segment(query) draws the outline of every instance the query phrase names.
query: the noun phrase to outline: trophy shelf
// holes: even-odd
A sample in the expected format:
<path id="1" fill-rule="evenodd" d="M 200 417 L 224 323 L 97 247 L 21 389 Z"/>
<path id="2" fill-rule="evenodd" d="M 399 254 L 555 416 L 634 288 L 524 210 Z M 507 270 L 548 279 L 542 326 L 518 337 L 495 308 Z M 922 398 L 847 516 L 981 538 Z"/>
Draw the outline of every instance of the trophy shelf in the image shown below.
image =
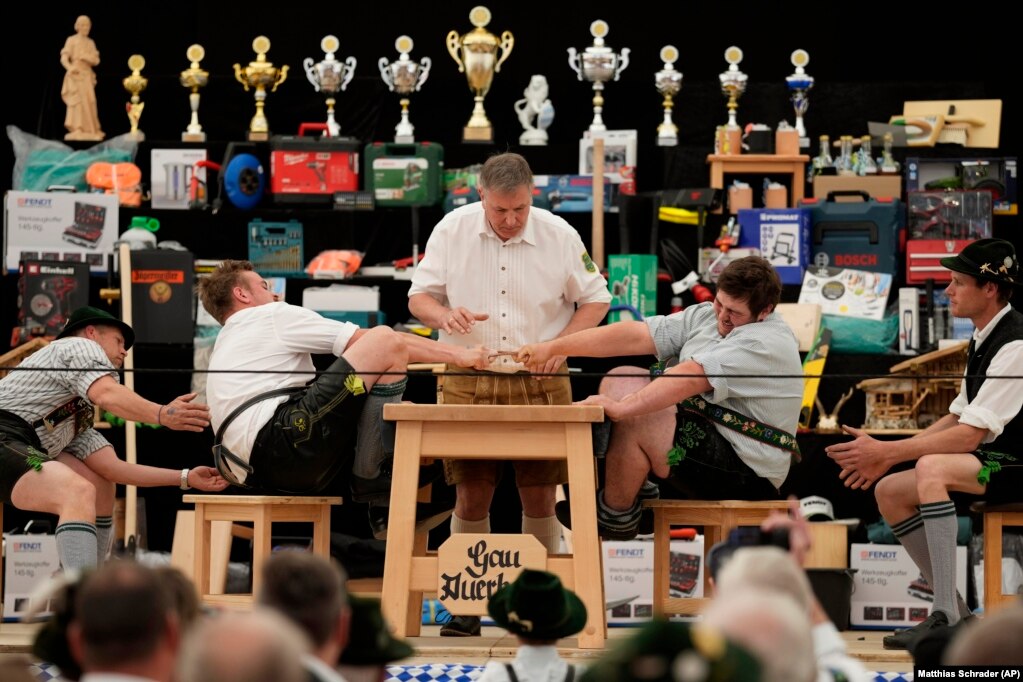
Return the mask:
<path id="1" fill-rule="evenodd" d="M 724 175 L 729 174 L 733 175 L 748 174 L 791 175 L 792 179 L 789 200 L 789 207 L 796 207 L 805 194 L 805 165 L 809 160 L 809 155 L 743 154 L 724 155 L 718 154 L 709 154 L 706 161 L 710 167 L 710 187 L 724 190 Z"/>

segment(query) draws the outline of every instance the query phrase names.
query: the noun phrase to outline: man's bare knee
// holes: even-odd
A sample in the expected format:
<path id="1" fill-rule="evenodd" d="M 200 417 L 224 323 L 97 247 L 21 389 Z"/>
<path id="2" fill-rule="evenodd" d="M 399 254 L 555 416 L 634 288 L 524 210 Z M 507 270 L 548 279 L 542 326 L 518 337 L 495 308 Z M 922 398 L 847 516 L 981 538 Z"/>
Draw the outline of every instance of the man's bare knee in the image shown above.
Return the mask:
<path id="1" fill-rule="evenodd" d="M 632 366 L 621 366 L 611 369 L 600 382 L 599 393 L 615 399 L 620 399 L 639 390 L 650 382 L 648 370 Z"/>

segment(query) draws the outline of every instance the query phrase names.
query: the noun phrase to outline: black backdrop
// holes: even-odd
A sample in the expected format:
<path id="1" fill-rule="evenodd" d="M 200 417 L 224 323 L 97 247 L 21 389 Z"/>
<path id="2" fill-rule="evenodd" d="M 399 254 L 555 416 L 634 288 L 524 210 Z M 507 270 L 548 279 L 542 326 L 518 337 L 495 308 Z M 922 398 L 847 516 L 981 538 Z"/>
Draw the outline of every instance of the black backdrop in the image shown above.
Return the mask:
<path id="1" fill-rule="evenodd" d="M 380 57 L 395 58 L 394 39 L 405 32 L 415 40 L 412 58 L 432 57 L 433 69 L 421 92 L 412 95 L 411 114 L 418 139 L 444 144 L 448 168 L 479 162 L 493 150 L 516 149 L 521 130 L 512 108 L 534 72 L 546 75 L 556 112 L 547 149 L 524 149 L 536 173 L 575 173 L 579 139 L 592 117 L 590 84 L 579 81 L 568 66 L 566 48 L 590 45 L 589 23 L 600 17 L 610 23 L 609 46 L 631 48 L 631 65 L 605 91 L 604 119 L 610 129 L 634 128 L 639 131 L 637 190 L 707 185 L 706 155 L 711 151 L 713 131 L 727 117 L 717 75 L 727 67 L 722 53 L 732 44 L 743 48 L 749 85 L 739 104 L 739 123 L 793 120 L 783 78 L 793 71 L 788 55 L 798 47 L 810 51 L 808 73 L 816 78 L 806 119 L 809 137 L 865 134 L 867 121 L 887 121 L 907 100 L 996 98 L 1004 101 L 1000 149 L 967 151 L 969 156 L 1014 156 L 1019 154 L 1019 30 L 994 8 L 960 7 L 953 13 L 881 2 L 724 2 L 690 3 L 640 0 L 616 3 L 492 3 L 491 32 L 512 31 L 517 42 L 484 102 L 495 129 L 495 145 L 462 145 L 459 137 L 473 105 L 469 88 L 444 48 L 447 31 L 468 32 L 471 1 L 328 3 L 125 2 L 23 3 L 0 28 L 7 59 L 2 86 L 4 123 L 44 138 L 62 139 L 65 108 L 59 95 L 63 73 L 58 54 L 78 14 L 89 14 L 102 61 L 97 70 L 100 120 L 108 138 L 128 130 L 122 79 L 130 73 L 125 62 L 133 52 L 145 56 L 148 85 L 141 125 L 150 143 L 175 143 L 190 119 L 187 94 L 177 76 L 188 64 L 184 50 L 196 41 L 205 47 L 210 83 L 202 92 L 200 119 L 208 135 L 213 160 L 228 141 L 241 141 L 254 110 L 252 95 L 234 80 L 232 64 L 252 60 L 252 38 L 263 33 L 271 40 L 270 61 L 292 67 L 286 82 L 267 98 L 266 111 L 273 133 L 294 134 L 300 122 L 324 120 L 324 102 L 305 78 L 300 62 L 306 57 L 320 59 L 319 40 L 328 32 L 340 38 L 339 60 L 354 54 L 359 63 L 351 87 L 337 97 L 337 117 L 344 133 L 365 141 L 390 140 L 399 117 L 398 96 L 386 90 L 375 64 Z M 188 213 L 166 216 L 162 238 L 178 239 L 201 257 L 244 257 L 244 237 L 230 217 Z M 680 146 L 665 150 L 654 145 L 662 101 L 652 85 L 660 48 L 669 42 L 680 49 L 676 67 L 685 74 L 673 117 L 680 130 Z M 183 466 L 206 462 L 210 436 L 145 432 L 140 435 L 139 461 L 164 466 Z M 876 514 L 869 494 L 851 494 L 836 486 L 832 467 L 817 453 L 792 474 L 794 492 L 833 494 L 840 513 Z M 311 220 L 337 226 L 335 248 L 400 241 L 370 234 L 381 229 L 407 230 L 407 215 L 383 212 L 358 220 L 325 212 Z M 181 505 L 175 490 L 148 490 L 151 547 L 169 548 L 172 511 Z M 187 375 L 139 375 L 139 391 L 160 401 L 188 390 Z M 190 348 L 139 347 L 138 367 L 187 367 Z M 16 310 L 16 278 L 4 274 L 0 331 L 13 327 Z M 884 372 L 894 358 L 836 358 L 842 372 Z M 1018 217 L 998 218 L 995 234 L 1019 242 Z M 14 152 L 8 143 L 0 156 L 0 184 L 9 189 Z M 389 291 L 391 317 L 402 318 L 402 292 Z M 964 150 L 954 148 L 918 151 L 924 156 L 959 156 Z M 843 387 L 824 384 L 825 404 L 832 404 Z M 573 222 L 588 239 L 588 217 L 572 216 Z M 422 243 L 437 213 L 425 213 Z M 429 400 L 429 384 L 412 390 Z M 8 514 L 7 528 L 21 520 L 19 513 Z M 119 450 L 123 437 L 111 431 Z"/>

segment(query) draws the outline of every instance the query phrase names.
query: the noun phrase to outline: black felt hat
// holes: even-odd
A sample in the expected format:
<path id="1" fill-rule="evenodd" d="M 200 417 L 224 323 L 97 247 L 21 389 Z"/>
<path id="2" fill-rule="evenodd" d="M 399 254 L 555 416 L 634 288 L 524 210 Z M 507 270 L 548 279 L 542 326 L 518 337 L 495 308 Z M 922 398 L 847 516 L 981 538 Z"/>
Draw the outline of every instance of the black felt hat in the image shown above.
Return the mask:
<path id="1" fill-rule="evenodd" d="M 1017 285 L 1021 284 L 1019 276 L 1019 262 L 1012 243 L 1003 239 L 986 238 L 969 243 L 957 256 L 942 258 L 940 262 L 943 267 L 987 281 Z"/>
<path id="2" fill-rule="evenodd" d="M 497 624 L 514 634 L 537 640 L 553 640 L 576 634 L 584 627 L 587 617 L 586 607 L 575 593 L 564 588 L 558 576 L 546 571 L 530 569 L 524 569 L 517 579 L 498 590 L 488 603 L 488 612 Z"/>
<path id="3" fill-rule="evenodd" d="M 63 330 L 57 335 L 58 339 L 64 338 L 81 328 L 91 325 L 102 325 L 118 327 L 124 338 L 124 346 L 127 351 L 133 345 L 135 338 L 134 331 L 130 326 L 103 310 L 89 306 L 83 306 L 72 312 Z"/>
<path id="4" fill-rule="evenodd" d="M 350 596 L 349 601 L 351 612 L 351 620 L 349 642 L 340 656 L 339 664 L 353 666 L 385 665 L 414 655 L 414 648 L 404 640 L 396 638 L 392 635 L 383 617 L 379 599 Z"/>

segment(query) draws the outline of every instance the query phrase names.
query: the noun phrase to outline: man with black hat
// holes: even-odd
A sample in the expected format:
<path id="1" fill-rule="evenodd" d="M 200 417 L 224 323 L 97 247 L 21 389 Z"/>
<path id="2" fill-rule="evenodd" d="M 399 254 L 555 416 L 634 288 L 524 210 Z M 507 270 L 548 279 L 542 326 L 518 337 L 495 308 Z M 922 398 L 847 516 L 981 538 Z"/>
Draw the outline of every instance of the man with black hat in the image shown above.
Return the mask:
<path id="1" fill-rule="evenodd" d="M 1023 483 L 1023 391 L 1017 378 L 1023 374 L 1023 316 L 1008 303 L 1019 282 L 1019 263 L 1012 243 L 998 239 L 982 239 L 967 245 L 959 255 L 941 259 L 941 265 L 953 272 L 947 291 L 953 316 L 970 318 L 975 327 L 960 392 L 950 405 L 948 414 L 914 437 L 899 441 L 877 441 L 856 428 L 843 427 L 855 440 L 827 447 L 827 453 L 843 468 L 840 476 L 848 487 L 865 490 L 876 481 L 875 495 L 881 513 L 934 590 L 934 604 L 931 615 L 918 625 L 884 638 L 885 649 L 909 649 L 923 636 L 937 628 L 956 625 L 971 614 L 955 587 L 956 512 L 951 492 L 995 502 L 1019 502 Z M 884 476 L 893 465 L 915 460 L 914 468 Z"/>
<path id="2" fill-rule="evenodd" d="M 117 372 L 135 338 L 131 327 L 101 309 L 86 307 L 75 310 L 56 340 L 34 353 L 0 381 L 0 500 L 23 510 L 57 515 L 56 539 L 59 558 L 65 571 L 93 567 L 108 554 L 113 536 L 112 516 L 116 483 L 140 486 L 177 486 L 212 491 L 224 490 L 228 483 L 211 467 L 175 470 L 131 464 L 119 459 L 110 443 L 93 428 L 94 405 L 127 420 L 152 423 L 176 430 L 200 431 L 208 425 L 208 407 L 191 402 L 196 394 L 185 394 L 164 405 L 147 400 L 119 383 Z"/>
<path id="3" fill-rule="evenodd" d="M 557 575 L 546 571 L 526 568 L 515 580 L 499 589 L 488 602 L 487 609 L 494 622 L 516 636 L 520 645 L 515 659 L 511 663 L 489 662 L 480 677 L 480 682 L 527 682 L 531 680 L 563 680 L 570 682 L 576 677 L 576 666 L 563 660 L 556 649 L 557 640 L 576 634 L 585 626 L 587 615 L 586 607 L 574 592 L 564 587 Z"/>

